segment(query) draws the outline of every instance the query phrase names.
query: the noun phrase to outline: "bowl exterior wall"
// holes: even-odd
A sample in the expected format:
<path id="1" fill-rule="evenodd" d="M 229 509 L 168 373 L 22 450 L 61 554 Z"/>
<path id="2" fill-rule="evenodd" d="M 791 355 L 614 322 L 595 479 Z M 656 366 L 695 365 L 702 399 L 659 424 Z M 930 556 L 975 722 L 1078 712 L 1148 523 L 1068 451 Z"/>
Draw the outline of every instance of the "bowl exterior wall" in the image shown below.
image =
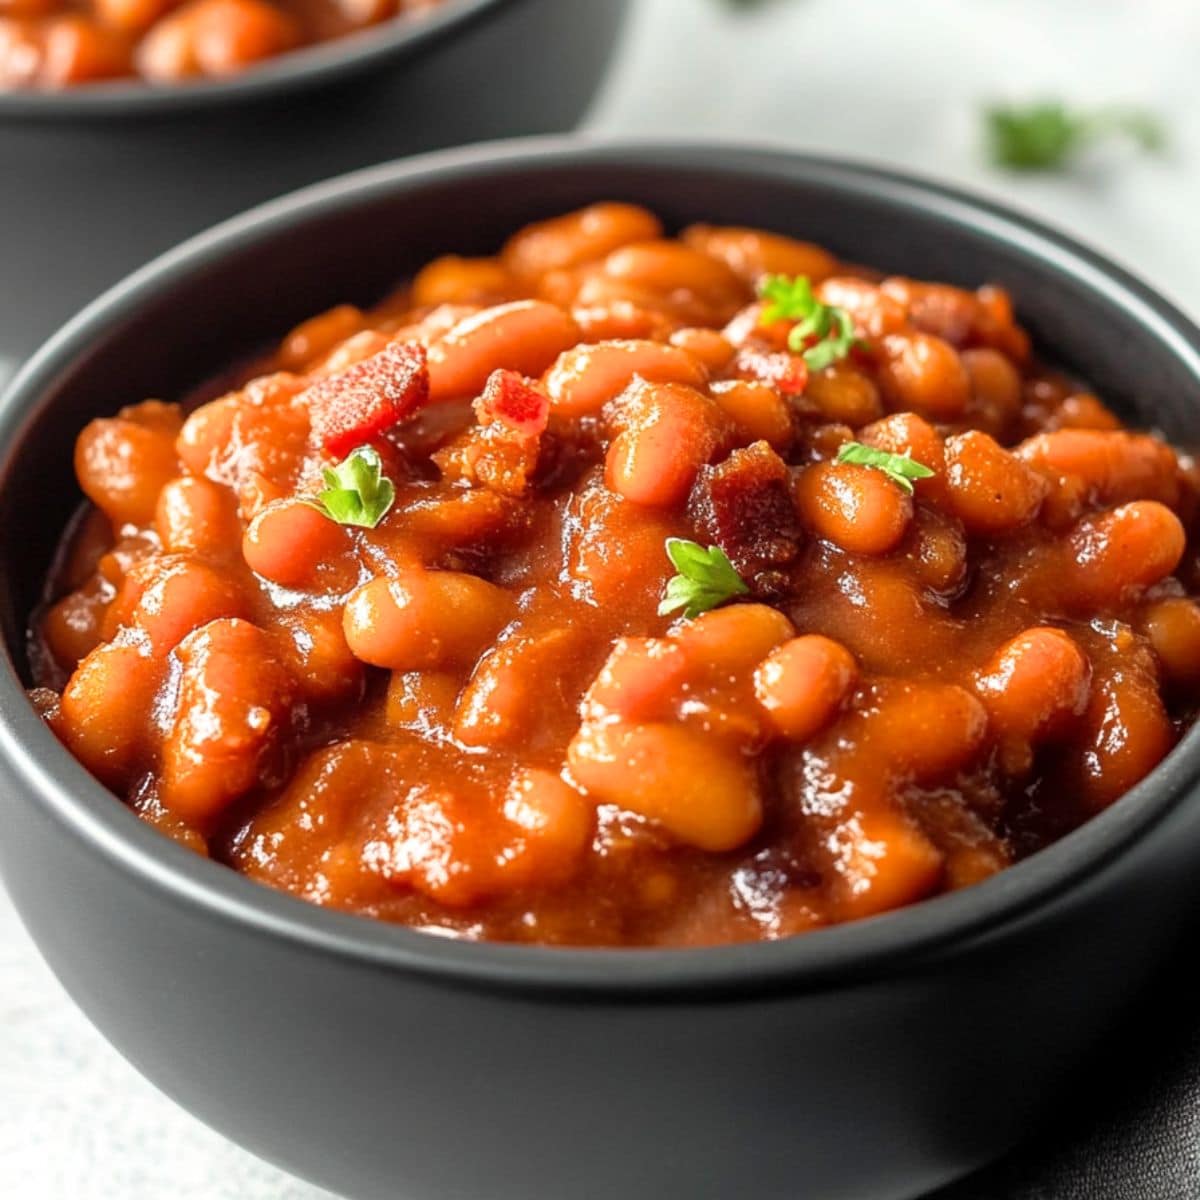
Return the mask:
<path id="1" fill-rule="evenodd" d="M 1196 805 L 1039 920 L 930 960 L 884 981 L 748 999 L 668 1000 L 641 1004 L 477 990 L 327 957 L 164 900 L 58 826 L 0 766 L 3 823 L 0 862 L 12 896 L 45 957 L 76 1002 L 121 1052 L 158 1087 L 215 1129 L 274 1163 L 353 1200 L 528 1200 L 541 1196 L 589 1200 L 719 1200 L 750 1193 L 758 1200 L 894 1200 L 919 1195 L 991 1158 L 1037 1124 L 1067 1073 L 1120 1012 L 1174 933 L 1181 898 L 1196 892 L 1170 851 L 1200 841 Z"/>
<path id="2" fill-rule="evenodd" d="M 16 904 L 53 969 L 90 1018 L 137 1067 L 189 1110 L 254 1151 L 355 1200 L 613 1200 L 798 1200 L 894 1200 L 915 1195 L 991 1157 L 1033 1127 L 1066 1074 L 1097 1041 L 1166 950 L 1197 892 L 1200 802 L 1190 781 L 1195 754 L 1155 773 L 1173 808 L 1118 857 L 1023 917 L 878 972 L 815 985 L 798 976 L 764 989 L 658 994 L 558 992 L 462 981 L 315 947 L 227 915 L 120 863 L 137 819 L 101 795 L 80 796 L 84 775 L 47 741 L 35 770 L 0 757 L 0 866 Z M 78 498 L 69 473 L 74 434 L 88 418 L 145 395 L 171 395 L 318 308 L 351 298 L 365 303 L 432 253 L 487 253 L 516 224 L 604 196 L 648 203 L 673 226 L 701 219 L 764 225 L 826 243 L 842 254 L 896 271 L 971 284 L 991 279 L 1011 287 L 1034 334 L 1136 419 L 1186 443 L 1200 442 L 1200 384 L 1195 331 L 1086 258 L 935 189 L 832 164 L 715 149 L 556 147 L 384 170 L 244 224 L 113 298 L 15 390 L 0 416 L 0 619 L 11 658 L 20 667 L 23 626 L 58 533 Z M 0 740 L 30 744 L 44 732 L 0 661 Z M 191 858 L 165 841 L 153 860 L 163 878 Z M 254 888 L 213 870 L 213 888 Z M 981 888 L 1006 889 L 1022 867 Z"/>

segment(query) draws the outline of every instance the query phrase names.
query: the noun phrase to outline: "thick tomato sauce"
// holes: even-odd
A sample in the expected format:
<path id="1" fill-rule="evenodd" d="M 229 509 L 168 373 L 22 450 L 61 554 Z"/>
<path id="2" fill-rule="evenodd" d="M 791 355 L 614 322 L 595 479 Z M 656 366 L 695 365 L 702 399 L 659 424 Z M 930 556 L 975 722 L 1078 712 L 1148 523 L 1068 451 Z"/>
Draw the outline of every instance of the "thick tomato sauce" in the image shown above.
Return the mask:
<path id="1" fill-rule="evenodd" d="M 402 15 L 428 11 L 444 0 L 0 0 L 0 89 L 30 88 L 55 89 L 138 75 L 153 83 L 174 83 L 231 75 L 300 47 L 334 39 Z"/>
<path id="2" fill-rule="evenodd" d="M 1129 431 L 1095 394 L 1035 362 L 1005 294 L 881 276 L 770 232 L 695 226 L 667 239 L 654 215 L 630 205 L 603 204 L 519 231 L 493 259 L 440 258 L 371 312 L 344 305 L 306 321 L 219 397 L 192 407 L 146 400 L 90 424 L 79 437 L 75 468 L 92 506 L 69 537 L 32 634 L 42 711 L 71 752 L 155 827 L 249 877 L 320 904 L 466 937 L 572 944 L 691 944 L 775 938 L 880 912 L 985 879 L 1107 807 L 1163 759 L 1188 721 L 1200 682 L 1200 610 L 1192 600 L 1197 476 L 1192 461 L 1153 435 Z M 765 274 L 808 278 L 821 302 L 844 310 L 855 337 L 829 365 L 809 364 L 787 318 L 767 321 L 755 288 Z M 747 590 L 693 617 L 660 616 L 673 536 L 721 548 Z M 363 442 L 374 448 L 395 501 L 375 529 L 339 523 L 310 504 L 327 470 Z M 911 490 L 878 466 L 838 461 L 850 441 L 925 466 Z"/>

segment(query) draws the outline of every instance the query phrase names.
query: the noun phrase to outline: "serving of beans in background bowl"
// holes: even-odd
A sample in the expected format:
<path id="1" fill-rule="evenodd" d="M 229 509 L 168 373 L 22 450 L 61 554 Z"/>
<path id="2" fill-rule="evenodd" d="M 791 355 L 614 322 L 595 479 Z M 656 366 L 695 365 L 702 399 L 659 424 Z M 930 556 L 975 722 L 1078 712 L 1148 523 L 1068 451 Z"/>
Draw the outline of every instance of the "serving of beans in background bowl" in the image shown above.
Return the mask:
<path id="1" fill-rule="evenodd" d="M 49 90 L 90 85 L 137 75 L 151 83 L 176 84 L 199 78 L 235 75 L 305 46 L 333 40 L 396 19 L 431 11 L 441 0 L 369 0 L 365 5 L 326 1 L 272 3 L 267 0 L 188 0 L 181 4 L 166 0 L 98 0 L 81 8 L 54 0 L 4 0 L 0 7 L 0 88 Z"/>
<path id="2" fill-rule="evenodd" d="M 167 255 L 86 310 L 23 371 L 0 410 L 0 555 L 11 671 L 0 691 L 5 880 L 44 954 L 87 1013 L 167 1093 L 250 1149 L 349 1196 L 711 1195 L 912 1197 L 981 1163 L 1020 1136 L 1164 954 L 1195 895 L 1198 625 L 1193 591 L 1200 336 L 1177 312 L 1113 266 L 1023 219 L 938 187 L 864 168 L 734 148 L 528 143 L 445 154 L 351 176 L 252 212 Z"/>
<path id="3" fill-rule="evenodd" d="M 606 72 L 629 6 L 622 0 L 382 0 L 363 4 L 333 0 L 190 0 L 182 4 L 105 0 L 64 6 L 53 0 L 0 0 L 0 157 L 6 178 L 21 184 L 0 188 L 0 260 L 6 268 L 0 295 L 0 383 L 71 313 L 142 262 L 220 219 L 291 189 L 396 156 L 486 138 L 567 131 L 580 120 Z"/>

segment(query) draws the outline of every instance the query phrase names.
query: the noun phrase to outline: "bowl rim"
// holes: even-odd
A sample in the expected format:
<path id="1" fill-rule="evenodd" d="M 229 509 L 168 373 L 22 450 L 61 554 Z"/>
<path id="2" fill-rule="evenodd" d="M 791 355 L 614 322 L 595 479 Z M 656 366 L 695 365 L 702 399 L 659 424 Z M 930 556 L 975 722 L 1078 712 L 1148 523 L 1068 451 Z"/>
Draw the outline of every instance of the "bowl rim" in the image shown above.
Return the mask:
<path id="1" fill-rule="evenodd" d="M 454 985 L 610 1002 L 685 1000 L 698 1003 L 784 992 L 815 991 L 911 968 L 920 960 L 1036 918 L 1102 870 L 1111 860 L 1190 798 L 1200 775 L 1200 723 L 1192 728 L 1159 766 L 1113 805 L 1061 840 L 979 884 L 894 911 L 784 940 L 693 948 L 575 948 L 464 941 L 322 908 L 258 883 L 184 849 L 142 822 L 77 763 L 32 708 L 6 646 L 0 668 L 0 752 L 40 809 L 77 840 L 168 902 L 187 905 L 220 922 L 321 954 Z M 968 192 L 871 164 L 709 139 L 618 139 L 576 135 L 516 139 L 446 150 L 359 170 L 270 201 L 197 235 L 128 276 L 82 310 L 25 364 L 0 397 L 0 469 L 37 405 L 64 368 L 151 298 L 168 293 L 185 277 L 263 237 L 378 198 L 476 175 L 597 165 L 692 169 L 742 177 L 813 181 L 916 209 L 999 240 L 1012 252 L 1034 256 L 1120 304 L 1200 380 L 1200 331 L 1179 310 L 1123 269 L 1040 222 Z"/>
<path id="2" fill-rule="evenodd" d="M 223 78 L 201 79 L 181 84 L 152 84 L 137 77 L 59 89 L 0 89 L 0 123 L 15 121 L 40 122 L 150 118 L 258 101 L 332 84 L 385 63 L 420 53 L 478 23 L 528 0 L 446 0 L 439 8 L 423 13 L 404 14 L 329 41 L 315 43 L 271 58 L 245 71 Z"/>

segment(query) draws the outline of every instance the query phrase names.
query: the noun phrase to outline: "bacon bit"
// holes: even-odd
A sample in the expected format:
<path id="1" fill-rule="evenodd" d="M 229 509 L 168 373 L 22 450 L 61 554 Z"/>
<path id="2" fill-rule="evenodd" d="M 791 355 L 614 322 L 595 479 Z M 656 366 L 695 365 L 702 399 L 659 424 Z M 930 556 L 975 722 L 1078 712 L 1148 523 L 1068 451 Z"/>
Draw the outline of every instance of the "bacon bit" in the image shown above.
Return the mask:
<path id="1" fill-rule="evenodd" d="M 785 463 L 765 441 L 734 450 L 722 463 L 702 468 L 691 493 L 688 514 L 705 540 L 722 548 L 740 574 L 751 581 L 760 572 L 790 563 L 798 553 L 801 531 L 791 494 L 791 475 Z"/>
<path id="2" fill-rule="evenodd" d="M 316 381 L 302 393 L 301 398 L 308 406 L 312 431 L 324 449 L 339 460 L 358 446 L 372 441 L 426 405 L 429 399 L 429 376 L 425 346 L 414 342 L 393 342 L 377 353 L 336 375 Z"/>
<path id="3" fill-rule="evenodd" d="M 447 480 L 468 482 L 514 498 L 524 495 L 538 467 L 543 434 L 547 428 L 550 404 L 548 396 L 518 372 L 499 368 L 488 378 L 483 393 L 473 402 L 478 424 L 468 429 L 431 456 Z"/>
<path id="4" fill-rule="evenodd" d="M 475 427 L 456 438 L 431 456 L 442 472 L 444 479 L 456 482 L 461 481 L 486 488 L 505 496 L 519 497 L 524 495 L 537 468 L 539 449 L 539 438 L 495 433 L 503 426 L 492 425 Z"/>
<path id="5" fill-rule="evenodd" d="M 805 391 L 808 379 L 808 368 L 801 356 L 782 351 L 765 351 L 752 347 L 742 347 L 734 360 L 735 373 L 740 377 L 770 384 L 786 395 L 799 395 Z"/>
<path id="6" fill-rule="evenodd" d="M 547 427 L 550 405 L 548 396 L 527 379 L 515 371 L 498 368 L 488 379 L 483 392 L 474 402 L 474 409 L 480 425 L 489 425 L 499 422 L 515 433 L 528 437 L 538 437 Z"/>

